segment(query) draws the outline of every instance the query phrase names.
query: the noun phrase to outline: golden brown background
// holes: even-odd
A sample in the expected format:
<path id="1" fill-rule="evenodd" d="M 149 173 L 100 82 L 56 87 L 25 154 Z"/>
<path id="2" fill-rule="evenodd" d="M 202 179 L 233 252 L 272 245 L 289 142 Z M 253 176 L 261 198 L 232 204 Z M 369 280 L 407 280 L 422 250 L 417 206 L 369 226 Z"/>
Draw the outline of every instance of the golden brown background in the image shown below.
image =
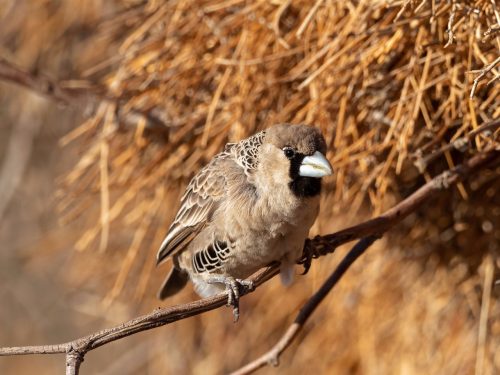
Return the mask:
<path id="1" fill-rule="evenodd" d="M 124 321 L 159 306 L 197 299 L 189 287 L 176 297 L 161 304 L 153 297 L 168 267 L 155 268 L 155 252 L 174 214 L 183 188 L 195 171 L 230 141 L 238 140 L 276 122 L 313 123 L 323 129 L 336 174 L 325 181 L 321 215 L 311 234 L 328 233 L 382 212 L 433 176 L 497 142 L 498 132 L 483 133 L 466 143 L 466 151 L 454 149 L 428 163 L 426 170 L 417 168 L 430 153 L 500 115 L 499 84 L 486 83 L 498 74 L 498 68 L 487 74 L 469 100 L 474 73 L 500 56 L 499 15 L 495 1 L 288 1 L 209 0 L 205 1 L 4 0 L 0 1 L 0 57 L 26 69 L 35 77 L 42 73 L 54 78 L 68 93 L 79 92 L 64 105 L 7 81 L 0 81 L 0 346 L 39 344 L 63 342 Z M 261 373 L 411 374 L 495 374 L 500 372 L 500 287 L 497 283 L 500 265 L 500 173 L 498 165 L 441 194 L 409 218 L 359 260 L 319 308 L 296 343 L 284 353 L 279 368 L 265 368 Z M 277 340 L 301 306 L 327 276 L 347 249 L 343 246 L 334 255 L 314 261 L 311 271 L 285 290 L 275 279 L 243 299 L 241 320 L 233 325 L 230 309 L 221 309 L 104 346 L 87 354 L 81 370 L 83 374 L 225 373 L 260 355 Z M 0 357 L 0 374 L 51 374 L 64 372 L 63 355 Z M 451 23 L 454 36 L 452 43 L 447 29 Z"/>

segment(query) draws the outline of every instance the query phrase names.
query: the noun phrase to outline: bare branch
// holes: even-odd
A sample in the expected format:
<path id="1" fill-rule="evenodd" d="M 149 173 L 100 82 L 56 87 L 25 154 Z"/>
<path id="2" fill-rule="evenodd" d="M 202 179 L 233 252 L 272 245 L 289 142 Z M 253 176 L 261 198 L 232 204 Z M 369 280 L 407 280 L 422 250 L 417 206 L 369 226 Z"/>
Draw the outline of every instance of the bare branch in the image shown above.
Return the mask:
<path id="1" fill-rule="evenodd" d="M 497 163 L 500 156 L 500 152 L 493 149 L 476 155 L 463 164 L 442 173 L 434 178 L 398 204 L 380 216 L 360 224 L 329 235 L 319 236 L 307 242 L 304 251 L 304 256 L 300 262 L 306 265 L 311 259 L 331 253 L 339 246 L 348 242 L 365 237 L 379 237 L 388 230 L 418 208 L 428 199 L 440 191 L 446 189 L 483 168 L 493 162 Z M 155 328 L 218 308 L 226 304 L 227 298 L 226 292 L 212 297 L 184 304 L 158 309 L 148 314 L 136 318 L 117 326 L 100 331 L 66 343 L 46 346 L 9 347 L 0 348 L 0 356 L 16 355 L 66 353 L 74 357 L 77 352 L 80 363 L 87 352 L 113 341 L 141 332 Z M 251 279 L 256 288 L 279 273 L 278 265 L 273 264 L 255 274 Z M 68 358 L 69 368 L 74 369 L 74 374 L 78 374 L 78 359 Z M 292 328 L 288 334 L 293 338 L 294 334 Z M 242 294 L 249 293 L 246 289 Z"/>
<path id="2" fill-rule="evenodd" d="M 83 362 L 83 356 L 85 355 L 77 351 L 72 350 L 67 353 L 66 358 L 66 375 L 77 375 L 79 372 L 79 370 L 81 362 Z"/>
<path id="3" fill-rule="evenodd" d="M 495 34 L 500 32 L 500 24 L 496 24 L 491 26 L 483 33 L 484 38 L 483 38 L 482 42 L 484 42 L 489 38 L 494 36 Z"/>
<path id="4" fill-rule="evenodd" d="M 479 73 L 474 80 L 473 83 L 470 94 L 470 98 L 473 98 L 475 94 L 477 87 L 479 83 L 483 78 L 483 77 L 495 68 L 500 62 L 500 56 L 499 56 L 492 62 L 479 71 Z M 497 80 L 498 75 L 488 82 L 488 84 L 490 84 Z"/>
<path id="5" fill-rule="evenodd" d="M 444 47 L 445 48 L 446 48 L 451 45 L 454 41 L 455 40 L 455 36 L 453 30 L 453 25 L 457 10 L 458 10 L 458 5 L 455 0 L 453 0 L 452 3 L 452 8 L 449 16 L 447 30 L 445 31 L 447 34 L 448 38 L 447 42 Z"/>
<path id="6" fill-rule="evenodd" d="M 94 333 L 63 344 L 38 346 L 32 346 L 0 348 L 0 356 L 16 355 L 68 353 L 72 351 L 78 351 L 85 353 L 108 343 L 134 334 L 161 326 L 218 308 L 226 304 L 228 295 L 224 292 L 212 297 L 180 305 L 158 309 L 148 314 L 136 318 L 117 326 Z M 279 267 L 273 265 L 262 270 L 252 277 L 256 287 L 260 285 L 274 276 L 279 272 Z M 242 290 L 243 296 L 247 290 Z"/>
<path id="7" fill-rule="evenodd" d="M 112 95 L 103 87 L 97 86 L 87 82 L 79 87 L 73 87 L 57 81 L 45 74 L 41 73 L 32 73 L 0 57 L 0 80 L 16 84 L 31 90 L 52 100 L 59 104 L 80 108 L 84 104 L 96 105 L 94 103 L 103 101 L 117 104 L 117 116 L 126 126 L 136 126 L 140 119 L 146 120 L 146 130 L 156 132 L 163 132 L 168 131 L 169 126 L 151 111 L 147 111 L 135 108 L 123 110 L 124 99 Z"/>
<path id="8" fill-rule="evenodd" d="M 59 82 L 42 73 L 34 74 L 15 65 L 1 57 L 0 58 L 0 80 L 17 84 L 44 96 L 60 104 L 68 105 L 76 100 L 78 96 L 91 92 L 96 90 L 88 89 L 85 90 L 72 88 L 62 88 Z"/>
<path id="9" fill-rule="evenodd" d="M 453 149 L 464 150 L 471 139 L 476 136 L 482 133 L 492 133 L 496 131 L 500 126 L 500 119 L 496 119 L 485 123 L 478 127 L 473 130 L 464 136 L 456 139 L 437 150 L 424 157 L 421 154 L 423 153 L 421 151 L 417 151 L 414 156 L 415 158 L 414 165 L 416 166 L 420 173 L 423 173 L 430 164 L 444 153 Z"/>

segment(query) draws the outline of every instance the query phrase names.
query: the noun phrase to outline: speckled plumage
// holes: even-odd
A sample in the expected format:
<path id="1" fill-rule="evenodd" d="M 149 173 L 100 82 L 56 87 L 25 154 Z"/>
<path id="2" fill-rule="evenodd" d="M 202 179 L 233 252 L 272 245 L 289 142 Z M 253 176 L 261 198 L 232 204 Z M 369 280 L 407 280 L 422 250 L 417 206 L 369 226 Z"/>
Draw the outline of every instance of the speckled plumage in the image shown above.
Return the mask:
<path id="1" fill-rule="evenodd" d="M 159 296 L 163 298 L 173 294 L 183 287 L 189 277 L 192 281 L 198 294 L 207 296 L 224 290 L 224 284 L 207 283 L 214 274 L 239 279 L 246 278 L 259 269 L 274 261 L 282 262 L 282 280 L 288 284 L 293 277 L 293 266 L 301 254 L 304 242 L 317 215 L 319 207 L 320 178 L 300 176 L 300 168 L 305 158 L 319 152 L 322 156 L 326 151 L 326 145 L 320 131 L 307 125 L 285 125 L 271 127 L 237 143 L 226 145 L 224 151 L 214 157 L 191 181 L 181 199 L 181 206 L 158 253 L 158 262 L 173 256 L 174 268 L 161 289 Z"/>

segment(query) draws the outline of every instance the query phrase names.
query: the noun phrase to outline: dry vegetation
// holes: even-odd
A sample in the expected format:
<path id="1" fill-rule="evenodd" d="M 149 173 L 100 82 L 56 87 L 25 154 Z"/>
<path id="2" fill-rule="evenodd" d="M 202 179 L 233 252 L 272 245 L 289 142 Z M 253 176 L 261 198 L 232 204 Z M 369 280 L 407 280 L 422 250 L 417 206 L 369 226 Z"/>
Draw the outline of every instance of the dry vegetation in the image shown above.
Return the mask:
<path id="1" fill-rule="evenodd" d="M 458 1 L 247 1 L 184 1 L 108 2 L 77 0 L 38 6 L 29 21 L 13 18 L 3 28 L 27 38 L 40 27 L 55 43 L 39 51 L 32 39 L 4 46 L 0 52 L 16 63 L 31 67 L 35 59 L 23 56 L 30 53 L 59 55 L 73 66 L 62 75 L 48 63 L 38 69 L 49 70 L 65 89 L 91 92 L 91 99 L 84 98 L 90 116 L 61 138 L 62 153 L 78 149 L 78 159 L 59 185 L 58 206 L 64 224 L 78 234 L 68 272 L 60 276 L 70 288 L 97 293 L 102 299 L 81 308 L 96 314 L 114 314 L 117 305 L 124 304 L 147 310 L 158 304 L 153 298 L 165 269 L 155 270 L 154 254 L 176 210 L 180 192 L 191 175 L 229 141 L 235 141 L 275 122 L 312 123 L 322 128 L 330 148 L 328 156 L 337 172 L 326 184 L 321 216 L 312 234 L 329 232 L 385 210 L 437 174 L 484 150 L 499 146 L 499 127 L 500 107 L 499 65 L 500 47 L 500 8 L 494 0 Z M 307 334 L 284 355 L 280 369 L 283 373 L 440 374 L 492 374 L 500 372 L 500 288 L 494 284 L 500 269 L 500 166 L 496 165 L 444 194 L 407 219 L 391 237 L 375 246 L 346 276 L 306 328 Z M 285 291 L 275 280 L 242 301 L 242 320 L 233 326 L 230 312 L 220 310 L 153 332 L 142 343 L 144 349 L 124 351 L 108 373 L 128 368 L 130 372 L 219 373 L 234 369 L 262 352 L 277 339 L 298 308 L 340 259 L 338 254 L 315 262 L 310 273 Z M 168 303 L 194 299 L 188 290 Z M 13 5 L 2 16 L 21 13 L 23 5 Z M 42 27 L 39 16 L 45 13 L 52 21 Z M 471 97 L 475 77 L 478 83 Z"/>

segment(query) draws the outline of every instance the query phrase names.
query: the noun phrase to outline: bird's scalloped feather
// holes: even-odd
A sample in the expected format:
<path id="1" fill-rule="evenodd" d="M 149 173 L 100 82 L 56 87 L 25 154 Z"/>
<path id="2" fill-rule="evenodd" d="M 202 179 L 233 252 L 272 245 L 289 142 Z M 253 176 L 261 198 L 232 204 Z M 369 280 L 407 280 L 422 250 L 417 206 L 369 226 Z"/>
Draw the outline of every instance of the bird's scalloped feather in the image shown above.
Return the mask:
<path id="1" fill-rule="evenodd" d="M 211 220 L 215 211 L 219 206 L 226 193 L 226 179 L 223 164 L 229 160 L 233 160 L 248 174 L 257 167 L 257 158 L 258 150 L 264 138 L 266 132 L 262 131 L 238 143 L 226 145 L 225 150 L 219 154 L 191 180 L 181 200 L 181 205 L 174 221 L 171 226 L 167 235 L 160 247 L 157 257 L 158 263 L 167 258 L 185 249 L 196 236 Z"/>

